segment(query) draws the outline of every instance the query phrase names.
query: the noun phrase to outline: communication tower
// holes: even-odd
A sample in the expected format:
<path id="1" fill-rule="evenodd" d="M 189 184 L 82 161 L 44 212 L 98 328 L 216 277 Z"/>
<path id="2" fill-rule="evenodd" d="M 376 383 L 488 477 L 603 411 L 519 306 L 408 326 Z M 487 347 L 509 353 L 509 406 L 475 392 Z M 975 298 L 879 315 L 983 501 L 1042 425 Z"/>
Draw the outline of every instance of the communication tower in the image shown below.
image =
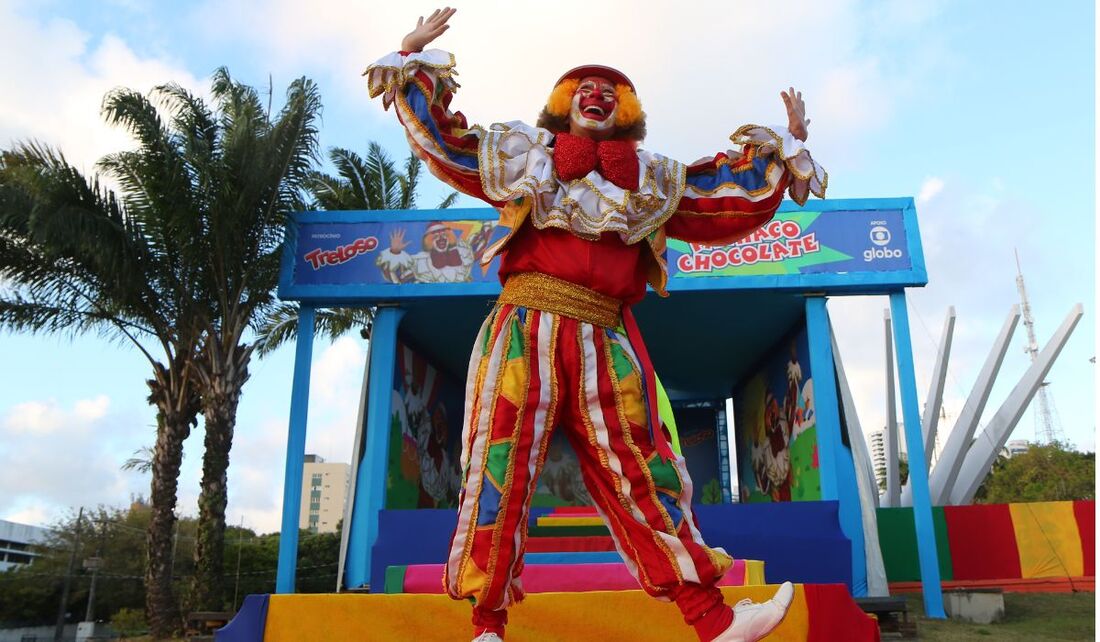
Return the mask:
<path id="1" fill-rule="evenodd" d="M 1038 389 L 1036 400 L 1038 404 L 1035 410 L 1035 442 L 1039 444 L 1046 444 L 1056 441 L 1064 441 L 1064 435 L 1058 420 L 1057 413 L 1049 388 L 1049 381 L 1043 381 Z M 1027 344 L 1024 351 L 1030 356 L 1032 362 L 1036 361 L 1039 350 L 1034 327 L 1034 323 L 1017 250 L 1014 249 L 1018 272 L 1016 281 L 1021 300 L 1022 319 L 1027 332 Z"/>

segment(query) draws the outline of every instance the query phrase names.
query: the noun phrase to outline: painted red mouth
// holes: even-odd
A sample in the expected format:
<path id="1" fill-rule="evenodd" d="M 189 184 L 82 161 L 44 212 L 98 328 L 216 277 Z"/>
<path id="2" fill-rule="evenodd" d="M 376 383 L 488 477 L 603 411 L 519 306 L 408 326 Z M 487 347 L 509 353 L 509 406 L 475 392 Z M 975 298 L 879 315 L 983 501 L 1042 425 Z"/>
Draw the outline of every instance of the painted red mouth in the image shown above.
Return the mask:
<path id="1" fill-rule="evenodd" d="M 602 122 L 610 116 L 614 108 L 614 102 L 606 101 L 596 98 L 582 98 L 579 104 L 581 114 L 588 119 Z"/>

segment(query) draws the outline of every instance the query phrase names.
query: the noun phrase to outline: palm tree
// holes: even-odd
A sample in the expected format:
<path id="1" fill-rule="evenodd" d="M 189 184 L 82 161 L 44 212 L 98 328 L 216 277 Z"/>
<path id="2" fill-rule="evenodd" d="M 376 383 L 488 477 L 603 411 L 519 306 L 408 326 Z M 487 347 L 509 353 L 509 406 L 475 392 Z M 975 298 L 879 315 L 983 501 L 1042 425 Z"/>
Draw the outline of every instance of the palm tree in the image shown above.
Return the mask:
<path id="1" fill-rule="evenodd" d="M 189 372 L 200 343 L 199 306 L 190 288 L 198 276 L 195 266 L 179 260 L 181 236 L 193 231 L 193 224 L 181 215 L 183 207 L 165 208 L 150 202 L 140 202 L 103 188 L 95 176 L 87 177 L 67 163 L 60 152 L 29 142 L 0 154 L 0 277 L 10 284 L 0 295 L 0 327 L 35 332 L 82 334 L 92 332 L 129 342 L 146 357 L 154 373 L 148 381 L 150 403 L 156 408 L 156 438 L 151 466 L 151 520 L 147 534 L 146 597 L 150 626 L 155 634 L 165 636 L 179 624 L 172 584 L 171 560 L 177 486 L 183 444 L 199 414 L 199 395 Z M 133 157 L 149 159 L 148 176 L 167 202 L 175 202 L 181 168 L 170 161 L 166 152 L 171 148 L 168 132 L 151 106 L 124 92 L 109 94 L 103 107 L 108 121 L 128 127 L 140 144 Z"/>
<path id="2" fill-rule="evenodd" d="M 147 609 L 154 636 L 166 636 L 180 624 L 171 582 L 171 538 L 182 444 L 200 411 L 204 414 L 205 443 L 193 607 L 219 610 L 224 606 L 222 553 L 227 468 L 238 403 L 253 348 L 247 333 L 272 307 L 286 214 L 301 209 L 303 188 L 316 154 L 320 101 L 316 85 L 303 78 L 290 85 L 285 106 L 274 120 L 264 109 L 255 90 L 232 80 L 224 68 L 214 73 L 212 87 L 215 109 L 177 85 L 160 86 L 152 93 L 169 119 L 165 122 L 153 101 L 128 89 L 110 93 L 103 106 L 108 121 L 126 127 L 138 141 L 138 149 L 106 156 L 97 167 L 119 183 L 119 196 L 71 168 L 60 154 L 32 143 L 3 154 L 0 169 L 0 276 L 12 282 L 11 292 L 0 294 L 0 324 L 16 329 L 81 332 L 94 329 L 133 341 L 154 367 L 150 399 L 158 411 L 158 436 L 152 463 L 152 521 L 148 532 Z M 159 344 L 165 355 L 162 366 L 145 343 Z"/>
<path id="3" fill-rule="evenodd" d="M 329 159 L 338 174 L 333 176 L 320 171 L 311 172 L 307 186 L 312 196 L 311 209 L 328 211 L 349 210 L 399 210 L 416 209 L 417 193 L 420 182 L 421 161 L 411 153 L 406 160 L 402 171 L 398 171 L 394 162 L 378 142 L 369 142 L 365 158 L 348 149 L 336 147 L 329 150 Z M 364 338 L 368 338 L 374 310 L 370 308 L 333 308 L 318 310 L 315 317 L 316 330 L 319 335 L 332 339 L 339 337 L 353 328 L 359 327 Z M 293 339 L 297 334 L 298 306 L 294 303 L 281 303 L 275 307 L 259 329 L 261 337 L 258 351 L 261 356 L 265 356 L 287 341 Z M 441 200 L 436 209 L 450 208 L 457 200 L 458 193 L 452 192 Z"/>
<path id="4" fill-rule="evenodd" d="M 273 118 L 265 109 L 256 90 L 232 79 L 224 68 L 214 73 L 212 92 L 216 112 L 212 113 L 198 100 L 174 100 L 170 106 L 190 127 L 184 132 L 182 149 L 192 176 L 194 218 L 201 222 L 201 232 L 190 249 L 203 268 L 200 290 L 210 299 L 211 314 L 206 318 L 198 357 L 193 363 L 193 372 L 199 385 L 205 433 L 196 551 L 196 570 L 191 595 L 195 608 L 221 610 L 225 604 L 223 558 L 229 458 L 241 392 L 249 376 L 248 367 L 255 347 L 253 330 L 273 308 L 287 216 L 303 208 L 304 189 L 317 155 L 318 123 L 322 106 L 316 85 L 303 78 L 289 85 L 285 107 Z"/>

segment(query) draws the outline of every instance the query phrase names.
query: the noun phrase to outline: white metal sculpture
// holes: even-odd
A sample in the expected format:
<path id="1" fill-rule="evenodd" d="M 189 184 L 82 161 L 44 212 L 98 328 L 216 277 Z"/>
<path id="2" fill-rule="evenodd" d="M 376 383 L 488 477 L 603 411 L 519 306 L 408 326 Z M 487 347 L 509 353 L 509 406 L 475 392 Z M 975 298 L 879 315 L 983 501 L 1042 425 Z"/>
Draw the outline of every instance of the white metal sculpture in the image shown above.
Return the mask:
<path id="1" fill-rule="evenodd" d="M 928 457 L 929 472 L 932 466 L 932 458 L 946 379 L 948 359 L 949 360 L 956 317 L 955 307 L 951 305 L 948 309 L 928 396 L 923 410 L 922 423 L 922 432 L 925 452 Z M 912 506 L 912 490 L 907 480 L 902 490 L 900 506 Z"/>
<path id="2" fill-rule="evenodd" d="M 931 471 L 930 483 L 931 499 L 933 505 L 943 505 L 947 502 L 966 453 L 970 446 L 972 436 L 984 409 L 994 382 L 1008 348 L 1014 330 L 1020 317 L 1019 307 L 1014 304 L 979 374 L 940 456 L 936 466 Z"/>
<path id="3" fill-rule="evenodd" d="M 860 500 L 861 516 L 864 533 L 868 596 L 873 597 L 889 596 L 889 588 L 878 535 L 876 510 L 879 497 L 870 457 L 853 398 L 844 370 L 837 340 L 830 323 L 830 338 L 838 383 L 838 391 L 844 418 L 844 426 L 849 436 Z"/>
<path id="4" fill-rule="evenodd" d="M 1083 314 L 1083 306 L 1078 302 L 1003 403 L 967 452 L 956 482 L 949 487 L 951 505 L 967 504 L 973 501 L 974 496 L 1023 413 L 1042 384 L 1046 375 Z"/>
<path id="5" fill-rule="evenodd" d="M 892 329 L 890 314 L 888 308 L 884 313 L 886 368 L 886 384 L 887 400 L 886 433 L 884 441 L 884 446 L 886 453 L 886 488 L 881 504 L 886 507 L 895 507 L 900 506 L 900 475 L 898 453 L 898 447 L 899 441 L 897 420 Z"/>

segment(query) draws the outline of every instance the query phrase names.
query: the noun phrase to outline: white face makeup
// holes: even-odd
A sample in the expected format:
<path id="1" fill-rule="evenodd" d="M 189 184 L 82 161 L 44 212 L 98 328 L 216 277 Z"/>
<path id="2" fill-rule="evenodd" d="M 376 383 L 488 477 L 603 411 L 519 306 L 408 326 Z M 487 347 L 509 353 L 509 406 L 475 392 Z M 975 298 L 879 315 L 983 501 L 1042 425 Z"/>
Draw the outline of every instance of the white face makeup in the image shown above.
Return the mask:
<path id="1" fill-rule="evenodd" d="M 587 78 L 580 83 L 571 103 L 570 116 L 571 121 L 581 128 L 596 131 L 603 131 L 615 127 L 615 117 L 618 105 L 614 87 L 609 83 L 601 79 Z"/>

